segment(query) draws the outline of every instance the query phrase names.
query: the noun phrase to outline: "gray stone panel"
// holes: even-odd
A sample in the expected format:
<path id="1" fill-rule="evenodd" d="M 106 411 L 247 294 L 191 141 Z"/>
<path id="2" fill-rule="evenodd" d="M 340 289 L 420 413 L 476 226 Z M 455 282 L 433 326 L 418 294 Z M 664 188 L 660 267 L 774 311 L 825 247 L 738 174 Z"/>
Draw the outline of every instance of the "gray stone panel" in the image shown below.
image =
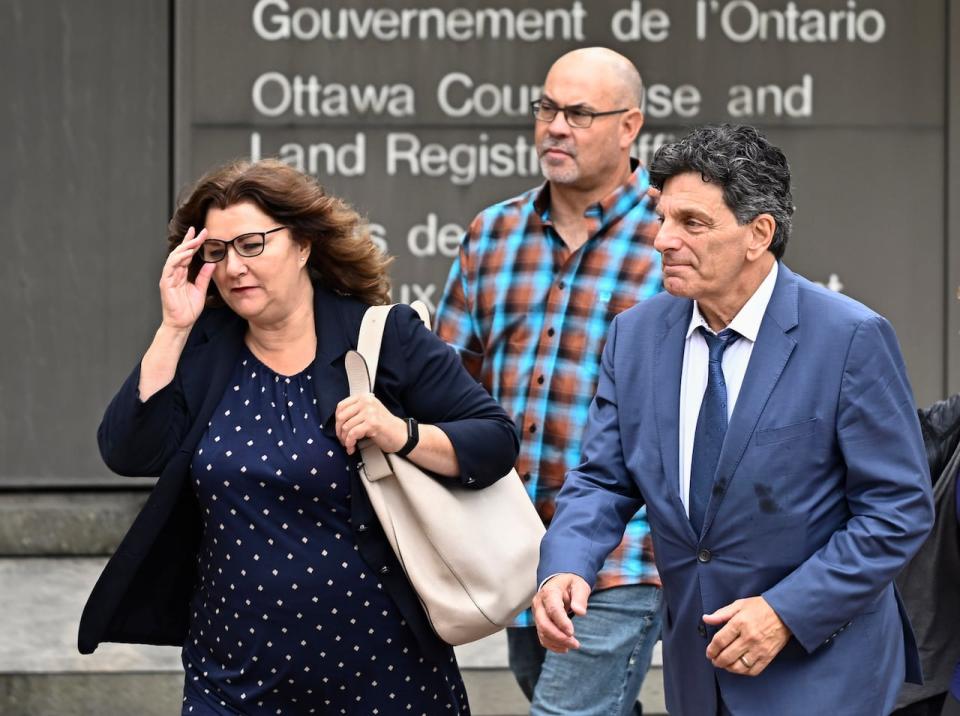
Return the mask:
<path id="1" fill-rule="evenodd" d="M 924 406 L 941 396 L 944 337 L 942 329 L 945 313 L 943 268 L 944 220 L 939 208 L 944 179 L 943 166 L 944 143 L 941 131 L 868 128 L 836 128 L 797 131 L 773 130 L 770 136 L 784 148 L 793 169 L 796 211 L 793 236 L 784 259 L 790 266 L 813 280 L 827 282 L 834 272 L 842 283 L 844 293 L 866 304 L 892 321 L 906 361 L 917 402 Z M 923 168 L 912 172 L 909 167 Z"/>
<path id="2" fill-rule="evenodd" d="M 943 298 L 947 308 L 947 320 L 945 324 L 947 347 L 945 358 L 946 390 L 943 397 L 960 391 L 960 0 L 950 0 L 949 49 L 949 61 L 947 90 L 949 104 L 947 134 L 947 182 L 946 187 L 947 217 L 947 238 L 945 250 L 945 264 L 946 284 Z"/>
<path id="3" fill-rule="evenodd" d="M 169 155 L 168 4 L 160 0 L 93 2 L 10 0 L 0 6 L 0 46 L 3 57 L 0 84 L 5 110 L 0 115 L 6 170 L 0 173 L 0 213 L 4 224 L 3 259 L 0 264 L 0 335 L 4 336 L 0 353 L 0 487 L 9 480 L 51 484 L 96 478 L 105 474 L 93 437 L 102 410 L 153 331 L 158 315 L 155 291 L 169 197 Z"/>
<path id="4" fill-rule="evenodd" d="M 147 492 L 141 490 L 126 492 L 109 491 L 74 493 L 50 492 L 37 493 L 25 492 L 0 493 L 0 556 L 79 556 L 112 554 L 146 500 Z"/>

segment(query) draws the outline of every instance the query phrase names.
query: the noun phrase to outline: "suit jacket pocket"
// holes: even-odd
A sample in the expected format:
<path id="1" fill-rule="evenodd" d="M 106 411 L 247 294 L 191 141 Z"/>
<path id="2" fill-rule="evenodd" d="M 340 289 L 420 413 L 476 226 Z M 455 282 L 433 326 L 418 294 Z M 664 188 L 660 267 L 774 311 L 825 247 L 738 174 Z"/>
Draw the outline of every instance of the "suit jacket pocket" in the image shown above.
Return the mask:
<path id="1" fill-rule="evenodd" d="M 806 420 L 778 427 L 762 429 L 757 430 L 755 436 L 755 441 L 757 445 L 765 445 L 792 440 L 802 437 L 813 435 L 819 418 L 814 417 Z"/>

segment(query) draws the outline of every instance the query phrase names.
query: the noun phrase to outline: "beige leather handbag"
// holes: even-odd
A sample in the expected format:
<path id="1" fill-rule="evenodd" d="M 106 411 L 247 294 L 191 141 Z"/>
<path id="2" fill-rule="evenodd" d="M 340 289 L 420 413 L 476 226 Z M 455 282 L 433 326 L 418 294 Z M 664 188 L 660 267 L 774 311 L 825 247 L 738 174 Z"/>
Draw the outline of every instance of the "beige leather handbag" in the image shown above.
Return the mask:
<path id="1" fill-rule="evenodd" d="M 437 636 L 452 646 L 480 639 L 509 625 L 516 615 L 529 606 L 536 589 L 536 569 L 544 528 L 515 469 L 486 489 L 466 489 L 454 479 L 430 476 L 406 458 L 384 453 L 371 440 L 360 441 L 362 481 L 392 548 L 423 605 Z M 347 353 L 346 363 L 351 395 L 371 392 L 375 380 L 385 321 L 392 306 L 375 306 L 368 309 L 361 324 L 358 350 Z M 425 305 L 413 306 L 429 326 Z"/>

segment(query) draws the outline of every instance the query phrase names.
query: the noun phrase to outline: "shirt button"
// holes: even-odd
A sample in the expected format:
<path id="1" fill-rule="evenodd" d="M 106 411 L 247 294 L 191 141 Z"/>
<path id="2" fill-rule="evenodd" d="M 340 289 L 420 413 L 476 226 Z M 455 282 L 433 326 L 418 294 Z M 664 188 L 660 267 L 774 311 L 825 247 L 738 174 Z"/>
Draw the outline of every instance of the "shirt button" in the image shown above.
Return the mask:
<path id="1" fill-rule="evenodd" d="M 697 554 L 697 558 L 699 562 L 703 563 L 707 563 L 711 561 L 712 557 L 710 550 L 706 549 L 701 549 Z"/>
<path id="2" fill-rule="evenodd" d="M 551 328 L 548 329 L 547 334 L 550 338 L 551 337 L 555 335 L 555 329 L 551 327 Z"/>
<path id="3" fill-rule="evenodd" d="M 707 631 L 705 625 L 702 623 L 700 623 L 697 628 L 698 633 L 700 636 L 705 638 L 707 635 Z"/>
<path id="4" fill-rule="evenodd" d="M 532 434 L 536 432 L 536 426 L 535 424 L 531 424 L 529 427 L 529 432 Z"/>
<path id="5" fill-rule="evenodd" d="M 471 477 L 468 477 L 466 481 L 467 484 L 473 484 L 475 483 L 475 479 Z"/>
<path id="6" fill-rule="evenodd" d="M 522 477 L 523 482 L 524 481 L 529 481 L 532 477 L 530 472 L 525 472 Z"/>
<path id="7" fill-rule="evenodd" d="M 537 379 L 537 383 L 542 385 L 544 383 L 545 379 L 546 378 L 542 375 L 539 375 Z"/>
<path id="8" fill-rule="evenodd" d="M 368 529 L 367 528 L 365 524 L 360 524 L 357 528 L 358 533 L 359 532 L 364 532 Z"/>
<path id="9" fill-rule="evenodd" d="M 565 289 L 566 285 L 564 281 L 560 281 L 558 285 L 558 288 L 561 290 Z"/>
<path id="10" fill-rule="evenodd" d="M 384 575 L 389 573 L 390 571 L 389 567 L 387 566 L 383 566 L 379 569 L 379 573 Z"/>

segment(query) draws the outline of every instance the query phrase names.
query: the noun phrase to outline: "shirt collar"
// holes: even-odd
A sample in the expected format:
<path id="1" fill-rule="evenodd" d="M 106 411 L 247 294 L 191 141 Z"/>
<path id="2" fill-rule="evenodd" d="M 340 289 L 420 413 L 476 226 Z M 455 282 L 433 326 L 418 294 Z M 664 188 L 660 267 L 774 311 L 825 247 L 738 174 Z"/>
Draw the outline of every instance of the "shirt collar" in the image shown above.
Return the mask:
<path id="1" fill-rule="evenodd" d="M 647 170 L 638 160 L 630 158 L 632 173 L 627 181 L 597 202 L 588 206 L 583 214 L 587 217 L 599 222 L 599 228 L 612 224 L 630 211 L 652 191 Z M 550 224 L 550 182 L 543 183 L 533 198 L 533 205 L 537 213 L 545 224 Z"/>
<path id="2" fill-rule="evenodd" d="M 751 342 L 756 341 L 763 318 L 775 287 L 779 262 L 775 261 L 767 276 L 730 323 L 728 327 L 732 329 Z M 694 301 L 693 309 L 690 322 L 686 334 L 688 340 L 696 329 L 702 326 L 712 333 L 706 320 L 699 310 L 698 302 Z"/>

